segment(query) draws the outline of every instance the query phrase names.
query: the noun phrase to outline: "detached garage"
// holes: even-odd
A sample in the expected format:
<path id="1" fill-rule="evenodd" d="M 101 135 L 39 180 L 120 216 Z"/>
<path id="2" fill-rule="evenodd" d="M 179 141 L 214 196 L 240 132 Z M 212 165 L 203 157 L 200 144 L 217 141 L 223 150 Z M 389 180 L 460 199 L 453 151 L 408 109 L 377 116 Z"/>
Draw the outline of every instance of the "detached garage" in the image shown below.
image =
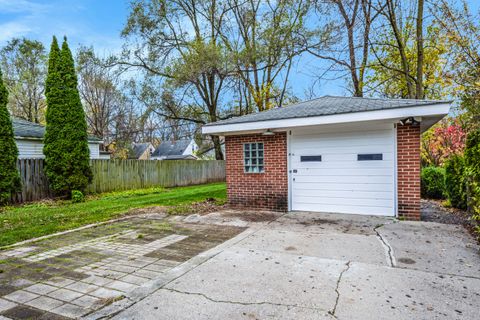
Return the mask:
<path id="1" fill-rule="evenodd" d="M 326 96 L 321 98 L 263 112 L 212 123 L 202 128 L 204 134 L 225 136 L 228 199 L 231 206 L 285 211 L 294 210 L 373 215 L 398 216 L 416 220 L 420 218 L 420 135 L 449 112 L 451 102 L 446 101 L 370 99 Z"/>

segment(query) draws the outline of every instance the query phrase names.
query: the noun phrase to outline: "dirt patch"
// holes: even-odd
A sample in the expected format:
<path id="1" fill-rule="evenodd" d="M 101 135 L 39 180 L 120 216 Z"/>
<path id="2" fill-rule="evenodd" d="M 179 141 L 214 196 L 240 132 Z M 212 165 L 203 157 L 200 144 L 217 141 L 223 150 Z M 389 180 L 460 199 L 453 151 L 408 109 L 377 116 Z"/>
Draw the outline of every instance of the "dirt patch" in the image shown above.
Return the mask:
<path id="1" fill-rule="evenodd" d="M 274 213 L 266 211 L 229 211 L 222 215 L 228 217 L 238 218 L 244 221 L 251 222 L 265 222 L 272 221 L 277 218 L 277 215 Z"/>
<path id="2" fill-rule="evenodd" d="M 218 200 L 214 198 L 208 198 L 204 201 L 198 202 L 192 204 L 184 205 L 179 205 L 166 208 L 166 213 L 169 215 L 189 215 L 193 214 L 206 215 L 206 214 L 226 209 L 225 208 L 225 202 L 221 200 Z"/>
<path id="3" fill-rule="evenodd" d="M 126 215 L 133 215 L 152 214 L 163 214 L 167 213 L 167 210 L 168 208 L 164 206 L 154 206 L 150 207 L 142 208 L 130 210 Z"/>
<path id="4" fill-rule="evenodd" d="M 470 215 L 466 211 L 454 208 L 447 208 L 442 205 L 442 200 L 421 199 L 421 220 L 424 221 L 434 222 L 446 224 L 450 224 L 463 225 L 479 242 L 480 240 L 479 234 L 475 232 L 476 227 L 476 223 L 470 219 Z"/>
<path id="5" fill-rule="evenodd" d="M 421 199 L 421 220 L 446 224 L 455 224 L 464 225 L 469 223 L 468 218 L 468 214 L 464 211 L 458 209 L 452 208 L 445 208 L 439 200 L 433 200 Z"/>

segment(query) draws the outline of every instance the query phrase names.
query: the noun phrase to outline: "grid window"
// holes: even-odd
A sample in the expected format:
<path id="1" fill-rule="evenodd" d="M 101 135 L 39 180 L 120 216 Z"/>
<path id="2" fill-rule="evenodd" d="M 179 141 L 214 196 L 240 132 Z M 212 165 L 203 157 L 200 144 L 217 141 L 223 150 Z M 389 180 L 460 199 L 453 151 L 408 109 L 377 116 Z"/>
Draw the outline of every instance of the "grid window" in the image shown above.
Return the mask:
<path id="1" fill-rule="evenodd" d="M 247 173 L 264 173 L 264 154 L 263 143 L 244 143 L 244 171 Z"/>

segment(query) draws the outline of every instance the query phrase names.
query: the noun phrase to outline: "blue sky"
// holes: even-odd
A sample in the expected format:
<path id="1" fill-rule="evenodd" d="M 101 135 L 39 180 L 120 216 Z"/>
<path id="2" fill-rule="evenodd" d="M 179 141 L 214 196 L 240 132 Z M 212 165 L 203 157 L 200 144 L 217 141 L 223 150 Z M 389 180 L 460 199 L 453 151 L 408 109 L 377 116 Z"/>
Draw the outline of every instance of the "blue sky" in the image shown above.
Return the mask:
<path id="1" fill-rule="evenodd" d="M 117 52 L 121 49 L 122 41 L 120 34 L 128 14 L 129 0 L 0 0 L 0 47 L 4 46 L 8 40 L 14 37 L 27 37 L 42 41 L 48 49 L 52 35 L 62 36 L 66 34 L 73 50 L 80 45 L 93 46 L 98 53 L 104 56 Z M 311 57 L 304 57 L 297 65 L 292 68 L 290 81 L 294 94 L 303 99 L 309 96 L 306 93 L 314 80 L 313 73 L 318 72 L 318 60 Z M 344 80 L 334 80 L 328 81 L 324 80 L 316 87 L 315 96 L 327 94 L 336 95 L 348 95 L 345 85 Z M 478 13 L 480 4 L 477 0 L 468 0 L 471 8 Z"/>

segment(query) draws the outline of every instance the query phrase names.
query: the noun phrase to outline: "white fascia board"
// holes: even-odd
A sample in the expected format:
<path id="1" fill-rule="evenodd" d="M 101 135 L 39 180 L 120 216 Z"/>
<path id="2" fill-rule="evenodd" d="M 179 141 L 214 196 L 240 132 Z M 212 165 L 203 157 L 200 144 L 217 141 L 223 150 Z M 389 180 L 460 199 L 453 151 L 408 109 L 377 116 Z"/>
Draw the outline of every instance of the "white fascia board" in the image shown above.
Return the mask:
<path id="1" fill-rule="evenodd" d="M 15 136 L 14 139 L 19 140 L 24 140 L 41 141 L 42 143 L 43 139 L 43 138 L 32 137 L 20 136 Z"/>
<path id="2" fill-rule="evenodd" d="M 447 103 L 444 104 L 398 108 L 392 109 L 360 112 L 311 117 L 261 121 L 207 126 L 202 127 L 202 134 L 218 135 L 238 133 L 259 130 L 287 128 L 306 126 L 329 124 L 345 123 L 367 121 L 395 119 L 401 119 L 409 117 L 435 116 L 444 116 L 448 114 L 451 104 Z"/>

